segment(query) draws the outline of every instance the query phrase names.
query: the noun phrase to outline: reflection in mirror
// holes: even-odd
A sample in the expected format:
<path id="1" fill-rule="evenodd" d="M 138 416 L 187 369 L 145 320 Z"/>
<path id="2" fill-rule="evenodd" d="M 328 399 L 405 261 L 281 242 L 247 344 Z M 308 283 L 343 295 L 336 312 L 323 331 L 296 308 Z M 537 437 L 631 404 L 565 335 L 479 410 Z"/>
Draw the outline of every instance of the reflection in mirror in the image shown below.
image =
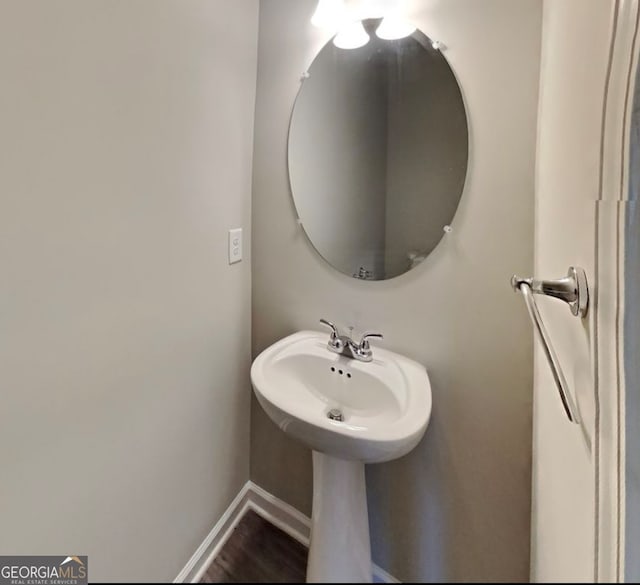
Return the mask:
<path id="1" fill-rule="evenodd" d="M 395 277 L 418 265 L 437 245 L 454 216 L 462 193 L 466 174 L 468 151 L 467 119 L 459 86 L 447 62 L 424 34 L 417 32 L 412 36 L 398 40 L 383 40 L 372 34 L 370 42 L 358 49 L 344 50 L 329 42 L 320 52 L 312 64 L 298 94 L 291 121 L 289 137 L 289 169 L 292 192 L 297 212 L 306 233 L 316 250 L 333 266 L 344 273 L 359 278 L 379 280 Z"/>

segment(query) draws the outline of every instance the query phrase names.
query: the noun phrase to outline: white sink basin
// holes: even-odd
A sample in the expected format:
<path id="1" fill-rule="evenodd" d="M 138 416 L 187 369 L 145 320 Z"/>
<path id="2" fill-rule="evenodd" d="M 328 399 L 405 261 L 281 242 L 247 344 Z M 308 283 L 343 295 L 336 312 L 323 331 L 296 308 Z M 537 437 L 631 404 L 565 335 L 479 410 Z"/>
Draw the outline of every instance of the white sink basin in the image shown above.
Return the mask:
<path id="1" fill-rule="evenodd" d="M 311 537 L 307 570 L 307 582 L 331 583 L 372 582 L 372 575 L 364 464 L 387 461 L 404 455 L 416 446 L 425 432 L 431 414 L 431 389 L 426 369 L 417 362 L 378 347 L 373 347 L 373 362 L 362 362 L 332 353 L 327 347 L 328 333 L 304 331 L 289 336 L 270 346 L 255 359 L 251 369 L 251 379 L 258 400 L 271 419 L 286 433 L 313 449 L 313 504 Z M 342 415 L 342 421 L 329 419 L 329 411 Z"/>
<path id="2" fill-rule="evenodd" d="M 373 347 L 373 361 L 367 363 L 337 355 L 327 349 L 328 333 L 304 331 L 289 336 L 273 344 L 257 357 L 251 368 L 251 379 L 258 400 L 271 419 L 286 433 L 294 437 L 314 450 L 343 459 L 370 463 L 387 461 L 404 455 L 415 447 L 425 432 L 431 412 L 431 388 L 426 370 L 421 364 L 397 354 L 378 347 Z M 328 412 L 336 408 L 343 416 L 343 422 L 329 419 Z"/>

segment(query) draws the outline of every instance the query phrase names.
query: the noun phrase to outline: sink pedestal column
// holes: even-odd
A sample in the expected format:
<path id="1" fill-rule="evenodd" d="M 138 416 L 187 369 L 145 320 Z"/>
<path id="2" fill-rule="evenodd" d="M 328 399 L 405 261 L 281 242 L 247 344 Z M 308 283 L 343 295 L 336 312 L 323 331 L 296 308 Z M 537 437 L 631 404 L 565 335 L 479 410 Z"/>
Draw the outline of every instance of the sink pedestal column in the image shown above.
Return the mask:
<path id="1" fill-rule="evenodd" d="M 340 583 L 356 582 L 361 583 L 372 583 L 371 559 L 364 465 L 362 462 L 342 460 L 313 450 L 313 494 L 311 535 L 307 573 L 307 582 Z"/>

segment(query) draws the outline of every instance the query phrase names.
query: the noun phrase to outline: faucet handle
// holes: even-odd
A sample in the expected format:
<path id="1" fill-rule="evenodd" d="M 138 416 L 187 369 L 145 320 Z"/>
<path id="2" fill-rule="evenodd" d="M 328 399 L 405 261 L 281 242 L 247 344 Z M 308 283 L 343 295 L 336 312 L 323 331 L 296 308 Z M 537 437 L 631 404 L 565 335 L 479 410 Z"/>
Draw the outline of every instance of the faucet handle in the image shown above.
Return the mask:
<path id="1" fill-rule="evenodd" d="M 321 317 L 320 322 L 321 323 L 331 328 L 331 339 L 334 340 L 338 338 L 339 337 L 339 333 L 337 327 L 331 322 Z"/>
<path id="2" fill-rule="evenodd" d="M 331 332 L 329 341 L 327 345 L 330 350 L 336 353 L 340 353 L 344 347 L 344 343 L 340 335 L 336 326 L 332 323 L 325 319 L 320 319 L 320 323 L 321 323 L 331 328 Z"/>
<path id="3" fill-rule="evenodd" d="M 371 338 L 376 338 L 383 339 L 383 335 L 379 333 L 370 333 L 368 332 L 363 335 L 359 344 L 359 349 L 365 351 L 370 350 L 370 345 L 368 339 Z"/>

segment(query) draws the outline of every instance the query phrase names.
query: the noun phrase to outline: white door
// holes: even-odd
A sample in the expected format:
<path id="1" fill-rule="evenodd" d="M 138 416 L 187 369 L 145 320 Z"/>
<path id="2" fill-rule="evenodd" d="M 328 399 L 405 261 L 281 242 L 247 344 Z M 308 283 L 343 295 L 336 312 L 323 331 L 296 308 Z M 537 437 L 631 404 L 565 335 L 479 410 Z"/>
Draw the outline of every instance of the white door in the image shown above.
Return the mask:
<path id="1" fill-rule="evenodd" d="M 531 581 L 620 581 L 624 580 L 625 540 L 625 417 L 624 366 L 625 342 L 624 335 L 625 313 L 624 293 L 626 249 L 624 235 L 631 206 L 628 202 L 628 145 L 633 97 L 638 11 L 638 0 L 544 0 L 536 194 L 535 271 L 538 278 L 558 278 L 573 264 L 586 269 L 591 293 L 589 312 L 585 320 L 574 318 L 563 303 L 543 297 L 537 300 L 579 411 L 580 424 L 568 422 L 545 357 L 536 342 L 534 400 Z"/>

